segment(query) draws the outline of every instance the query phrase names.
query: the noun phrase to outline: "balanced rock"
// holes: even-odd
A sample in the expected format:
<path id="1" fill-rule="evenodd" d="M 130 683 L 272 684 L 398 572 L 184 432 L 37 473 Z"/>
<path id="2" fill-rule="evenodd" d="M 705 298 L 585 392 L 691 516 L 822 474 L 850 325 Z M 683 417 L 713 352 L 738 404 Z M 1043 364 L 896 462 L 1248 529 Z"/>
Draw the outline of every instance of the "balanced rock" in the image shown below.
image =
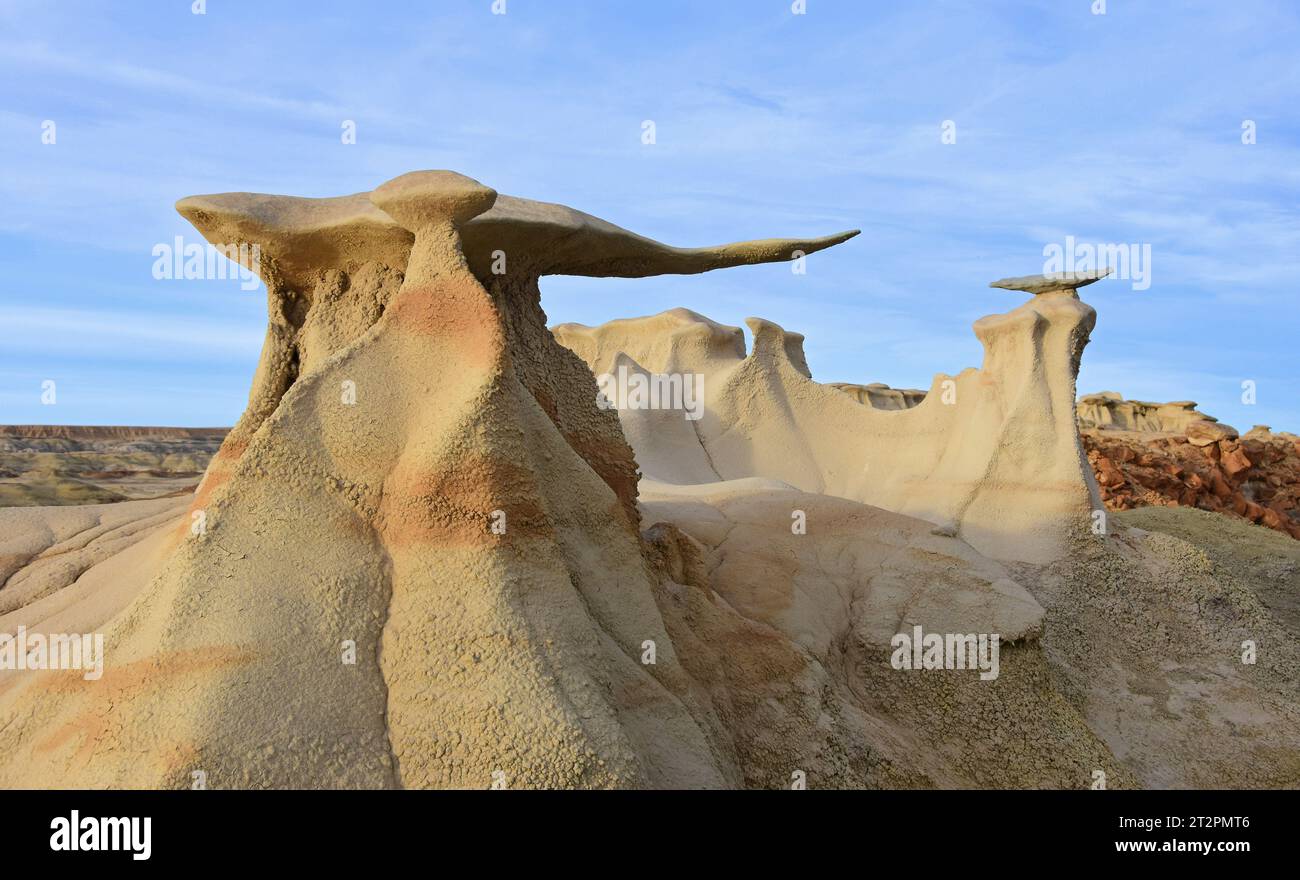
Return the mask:
<path id="1" fill-rule="evenodd" d="M 1070 291 L 1089 285 L 1106 277 L 1113 272 L 1109 267 L 1098 270 L 1067 273 L 1053 273 L 1005 278 L 989 283 L 990 288 L 995 288 L 1027 292 L 1037 295 L 1063 291 Z"/>
<path id="2" fill-rule="evenodd" d="M 1188 424 L 1184 429 L 1188 441 L 1195 446 L 1206 447 L 1224 440 L 1232 440 L 1238 437 L 1237 431 L 1230 426 L 1207 420 L 1196 420 Z"/>

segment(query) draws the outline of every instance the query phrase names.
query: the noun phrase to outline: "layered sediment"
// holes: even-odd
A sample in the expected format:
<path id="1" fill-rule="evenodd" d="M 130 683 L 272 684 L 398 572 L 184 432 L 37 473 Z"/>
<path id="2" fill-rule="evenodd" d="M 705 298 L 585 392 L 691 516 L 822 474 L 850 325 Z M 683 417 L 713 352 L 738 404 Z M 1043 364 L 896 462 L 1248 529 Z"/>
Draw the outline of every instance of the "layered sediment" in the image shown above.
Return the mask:
<path id="1" fill-rule="evenodd" d="M 0 508 L 21 506 L 78 505 L 163 497 L 193 490 L 228 429 L 101 426 L 16 426 L 0 426 Z"/>

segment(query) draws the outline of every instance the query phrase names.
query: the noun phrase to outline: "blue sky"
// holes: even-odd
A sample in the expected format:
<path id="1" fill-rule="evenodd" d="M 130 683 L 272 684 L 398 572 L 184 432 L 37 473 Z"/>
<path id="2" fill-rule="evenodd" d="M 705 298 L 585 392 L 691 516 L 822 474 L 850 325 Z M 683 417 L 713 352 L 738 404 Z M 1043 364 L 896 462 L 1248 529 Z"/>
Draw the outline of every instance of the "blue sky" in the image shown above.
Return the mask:
<path id="1" fill-rule="evenodd" d="M 1100 314 L 1078 386 L 1149 400 L 1189 399 L 1242 430 L 1258 422 L 1300 431 L 1300 298 L 1300 6 L 1290 1 L 1107 0 L 1105 15 L 1092 14 L 1093 0 L 910 2 L 807 0 L 807 14 L 792 15 L 789 0 L 659 0 L 645 3 L 506 0 L 506 15 L 492 15 L 492 0 L 279 3 L 208 0 L 206 15 L 192 15 L 189 0 L 118 2 L 0 1 L 0 423 L 230 425 L 242 410 L 264 330 L 265 292 L 240 290 L 239 282 L 154 280 L 152 247 L 193 232 L 171 207 L 182 195 L 241 190 L 323 197 L 366 190 L 409 169 L 452 168 L 512 195 L 564 203 L 680 246 L 861 228 L 858 239 L 809 259 L 804 277 L 779 264 L 674 279 L 543 279 L 543 303 L 550 320 L 591 323 L 685 306 L 732 325 L 757 314 L 804 333 L 814 378 L 928 388 L 932 375 L 979 365 L 982 351 L 969 326 L 978 316 L 1015 307 L 1024 295 L 986 288 L 992 279 L 1043 271 L 1043 247 L 1066 240 L 1151 245 L 1150 289 L 1107 280 L 1084 291 Z M 41 382 L 57 381 L 57 404 L 41 404 Z M 341 144 L 342 121 L 356 121 L 356 144 Z M 655 120 L 656 144 L 642 144 L 642 120 Z M 1243 405 L 1241 383 L 1254 381 L 1257 403 Z M 56 144 L 42 144 L 43 121 L 55 122 Z M 1242 143 L 1243 121 L 1254 121 L 1256 143 Z M 955 123 L 956 143 L 942 141 L 944 120 Z"/>

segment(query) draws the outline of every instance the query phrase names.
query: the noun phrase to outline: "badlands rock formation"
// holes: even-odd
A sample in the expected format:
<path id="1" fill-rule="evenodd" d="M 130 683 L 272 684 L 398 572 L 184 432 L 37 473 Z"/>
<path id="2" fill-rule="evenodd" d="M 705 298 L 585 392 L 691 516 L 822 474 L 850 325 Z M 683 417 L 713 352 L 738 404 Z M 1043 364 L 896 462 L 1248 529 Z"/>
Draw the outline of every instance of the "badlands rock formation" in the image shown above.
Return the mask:
<path id="1" fill-rule="evenodd" d="M 1111 391 L 1080 399 L 1079 414 L 1083 443 L 1099 484 L 1102 500 L 1109 510 L 1125 510 L 1141 506 L 1176 506 L 1191 507 L 1242 518 L 1300 539 L 1300 438 L 1288 433 L 1273 433 L 1268 426 L 1257 426 L 1244 436 L 1211 416 L 1198 412 L 1195 403 L 1188 401 L 1166 404 L 1127 401 Z"/>
<path id="2" fill-rule="evenodd" d="M 996 559 L 1044 562 L 1060 557 L 1072 531 L 1083 528 L 1100 504 L 1074 425 L 1074 379 L 1096 313 L 1077 296 L 1076 288 L 1098 279 L 1093 277 L 1007 279 L 993 284 L 1040 291 L 1029 301 L 1008 313 L 976 321 L 975 332 L 986 348 L 983 368 L 935 376 L 930 392 L 916 405 L 904 408 L 907 394 L 893 407 L 862 406 L 838 387 L 813 382 L 802 351 L 803 337 L 762 319 L 747 319 L 755 341 L 747 356 L 742 332 L 681 309 L 644 319 L 614 321 L 596 328 L 567 323 L 553 328 L 556 337 L 585 361 L 598 376 L 625 373 L 699 375 L 705 404 L 701 420 L 684 420 L 678 411 L 626 407 L 620 416 L 644 476 L 655 485 L 687 485 L 755 477 L 775 478 L 804 491 L 847 498 L 932 521 Z"/>
<path id="3" fill-rule="evenodd" d="M 1101 531 L 1080 535 L 1077 527 L 1095 490 L 1074 423 L 1074 379 L 1093 316 L 1074 291 L 1099 275 L 1012 279 L 993 285 L 1039 293 L 1014 312 L 976 322 L 987 353 L 982 370 L 936 377 L 929 394 L 812 382 L 802 350 L 803 337 L 752 318 L 753 347 L 747 354 L 742 332 L 684 309 L 597 326 L 559 325 L 553 331 L 611 385 L 623 375 L 702 375 L 706 405 L 698 421 L 677 412 L 623 405 L 618 413 L 642 471 L 641 504 L 646 520 L 684 536 L 662 566 L 676 582 L 706 584 L 746 618 L 770 624 L 814 653 L 823 668 L 845 670 L 833 647 L 856 658 L 892 627 L 879 622 L 876 601 L 899 590 L 915 590 L 920 561 L 947 544 L 956 530 L 974 546 L 1004 561 L 1009 600 L 1020 583 L 1046 611 L 1020 633 L 1023 678 L 979 710 L 963 695 L 894 690 L 900 680 L 861 662 L 865 675 L 844 674 L 851 710 L 890 727 L 901 719 L 911 742 L 921 726 L 989 725 L 992 704 L 1024 720 L 1050 718 L 1064 727 L 1030 733 L 1014 747 L 1041 760 L 1044 735 L 1070 765 L 1089 748 L 1069 716 L 1079 710 L 1089 730 L 1123 758 L 1106 760 L 1108 785 L 1300 785 L 1294 762 L 1300 755 L 1300 708 L 1287 682 L 1297 674 L 1300 613 L 1287 579 L 1300 555 L 1259 538 L 1224 534 L 1186 510 L 1138 530 L 1085 513 Z M 941 543 L 925 549 L 915 541 L 877 573 L 857 555 L 885 530 L 870 519 L 884 512 L 853 497 L 929 518 Z M 991 435 L 1001 439 L 986 463 L 987 488 L 1000 488 L 1009 504 L 989 514 L 959 503 L 978 462 L 960 453 Z M 902 607 L 957 614 L 942 625 L 970 622 L 949 586 L 906 598 Z M 1035 504 L 1041 498 L 1026 487 L 1046 481 L 1069 506 L 1042 505 L 1037 529 L 1016 516 L 1015 503 Z M 1236 651 L 1258 636 L 1271 640 L 1271 667 L 1243 666 Z M 793 508 L 819 526 L 793 538 L 772 522 Z M 1032 620 L 1031 606 L 999 604 L 999 627 Z M 959 406 L 962 390 L 976 389 L 975 420 L 936 414 Z M 946 491 L 968 512 L 957 519 L 923 502 Z M 1023 685 L 1064 699 L 1028 710 Z M 1024 544 L 987 540 L 1000 518 Z M 844 477 L 864 472 L 883 477 L 884 488 Z M 851 609 L 847 619 L 825 615 L 838 599 Z M 1033 454 L 1018 447 L 1016 431 L 1037 441 Z M 1020 486 L 1002 456 L 1023 466 Z M 942 745 L 970 758 L 969 743 Z M 1055 763 L 1038 784 L 1054 785 Z M 910 428 L 891 435 L 891 418 Z M 1017 562 L 1029 549 L 1040 563 Z M 991 736 L 1005 745 L 1005 733 L 991 726 Z M 1233 547 L 1252 546 L 1245 560 Z"/>
<path id="4" fill-rule="evenodd" d="M 1105 391 L 1080 397 L 1076 408 L 1081 429 L 1108 429 L 1160 433 L 1184 433 L 1193 422 L 1217 422 L 1215 418 L 1196 411 L 1196 402 L 1186 401 L 1159 403 L 1126 400 L 1116 392 Z"/>
<path id="5" fill-rule="evenodd" d="M 847 394 L 860 403 L 878 409 L 894 410 L 907 409 L 917 405 L 924 399 L 926 392 L 918 389 L 894 389 L 882 383 L 859 384 L 834 382 L 826 384 Z"/>
<path id="6" fill-rule="evenodd" d="M 1102 771 L 1109 785 L 1294 785 L 1300 759 L 1295 610 L 1222 573 L 1196 544 L 1155 530 L 1086 531 L 1098 502 L 1074 424 L 1074 375 L 1095 314 L 1074 293 L 1088 278 L 1016 280 L 1034 298 L 975 324 L 986 351 L 983 367 L 937 378 L 923 401 L 907 409 L 874 409 L 810 378 L 799 335 L 754 318 L 749 353 L 741 332 L 684 310 L 593 328 L 546 328 L 537 279 L 555 273 L 635 277 L 788 259 L 840 243 L 853 235 L 672 249 L 568 208 L 511 198 L 453 172 L 413 172 L 360 195 L 320 200 L 245 194 L 185 198 L 177 207 L 215 244 L 255 243 L 268 293 L 269 330 L 245 415 L 224 441 L 193 498 L 0 510 L 0 634 L 102 633 L 104 675 L 0 667 L 0 786 L 292 787 L 1090 787 Z M 939 669 L 901 669 L 893 640 L 915 632 L 1001 639 L 995 663 Z M 609 371 L 621 378 L 676 372 L 685 404 L 685 373 L 705 378 L 697 408 L 610 409 Z M 1244 638 L 1266 646 L 1255 666 L 1235 662 Z"/>
<path id="7" fill-rule="evenodd" d="M 1257 426 L 1242 438 L 1233 427 L 1221 424 L 1215 417 L 1199 412 L 1194 401 L 1159 403 L 1125 400 L 1120 394 L 1110 391 L 1081 396 L 1076 407 L 1083 446 L 1106 510 L 1126 510 L 1144 506 L 1192 507 L 1245 519 L 1300 539 L 1300 447 L 1294 434 L 1272 432 L 1268 426 Z M 894 410 L 915 407 L 925 398 L 925 392 L 892 389 L 880 384 L 827 383 L 860 402 L 876 409 Z"/>
<path id="8" fill-rule="evenodd" d="M 246 413 L 215 457 L 186 517 L 167 534 L 161 571 L 106 624 L 110 667 L 104 687 L 56 676 L 5 681 L 4 710 L 22 721 L 3 726 L 1 779 L 12 784 L 181 786 L 202 769 L 220 786 L 486 786 L 498 775 L 529 786 L 738 785 L 741 775 L 708 694 L 685 673 L 655 605 L 656 581 L 641 552 L 634 463 L 613 413 L 597 409 L 594 378 L 546 332 L 536 281 L 545 272 L 627 275 L 699 271 L 814 252 L 848 238 L 754 242 L 695 250 L 663 246 L 567 208 L 511 199 L 451 172 L 421 172 L 392 180 L 373 193 L 323 201 L 239 194 L 185 199 L 177 206 L 212 242 L 255 242 L 269 293 L 269 330 Z M 67 532 L 38 521 L 11 558 L 43 560 L 58 544 L 31 555 L 41 535 Z M 8 624 L 41 626 L 47 609 L 27 606 Z M 657 646 L 655 664 L 637 662 L 647 641 Z M 338 662 L 350 645 L 356 665 Z"/>

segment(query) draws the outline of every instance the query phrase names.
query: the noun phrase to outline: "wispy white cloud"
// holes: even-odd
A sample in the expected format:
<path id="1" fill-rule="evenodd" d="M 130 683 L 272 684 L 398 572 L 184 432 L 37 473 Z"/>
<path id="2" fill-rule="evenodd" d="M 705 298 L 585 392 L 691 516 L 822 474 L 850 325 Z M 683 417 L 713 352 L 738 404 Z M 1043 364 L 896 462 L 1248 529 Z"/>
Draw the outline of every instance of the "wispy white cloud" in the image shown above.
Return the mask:
<path id="1" fill-rule="evenodd" d="M 56 355 L 93 356 L 104 361 L 170 360 L 179 356 L 183 361 L 256 356 L 261 346 L 263 333 L 255 326 L 227 321 L 214 321 L 209 317 L 186 317 L 150 312 L 29 307 L 0 304 L 0 326 L 6 328 L 6 353 L 11 356 L 38 355 L 44 359 Z"/>

